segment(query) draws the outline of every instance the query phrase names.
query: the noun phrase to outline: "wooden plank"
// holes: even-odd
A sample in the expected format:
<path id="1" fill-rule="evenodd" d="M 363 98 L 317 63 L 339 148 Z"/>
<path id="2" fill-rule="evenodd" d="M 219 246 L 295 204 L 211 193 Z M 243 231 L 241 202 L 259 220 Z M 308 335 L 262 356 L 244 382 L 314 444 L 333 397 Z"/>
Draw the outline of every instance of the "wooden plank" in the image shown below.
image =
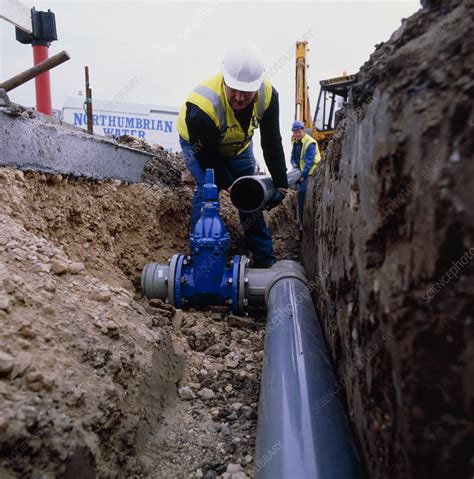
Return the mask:
<path id="1" fill-rule="evenodd" d="M 31 9 L 23 5 L 17 0 L 0 0 L 0 17 L 9 22 L 28 33 L 32 33 Z"/>
<path id="2" fill-rule="evenodd" d="M 0 88 L 4 89 L 7 92 L 21 85 L 34 78 L 40 74 L 53 68 L 61 64 L 70 59 L 69 55 L 65 50 L 57 54 L 19 74 L 11 78 L 0 84 Z"/>

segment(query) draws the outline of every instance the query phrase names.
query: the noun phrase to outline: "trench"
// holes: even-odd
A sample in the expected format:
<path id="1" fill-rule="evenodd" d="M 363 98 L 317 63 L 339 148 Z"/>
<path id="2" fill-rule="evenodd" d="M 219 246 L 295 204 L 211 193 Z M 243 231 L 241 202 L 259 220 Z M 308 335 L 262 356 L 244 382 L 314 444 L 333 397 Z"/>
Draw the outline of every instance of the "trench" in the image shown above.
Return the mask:
<path id="1" fill-rule="evenodd" d="M 186 250 L 191 188 L 183 186 L 167 187 L 104 181 L 100 182 L 0 168 L 0 316 L 1 328 L 0 373 L 0 477 L 12 478 L 41 476 L 84 477 L 219 477 L 229 469 L 251 477 L 265 320 L 262 314 L 237 319 L 222 309 L 175 311 L 165 304 L 143 302 L 136 292 L 141 269 L 149 261 L 165 262 L 172 254 Z M 269 215 L 278 257 L 301 260 L 314 287 L 313 296 L 340 386 L 368 473 L 371 478 L 471 477 L 472 395 L 473 226 L 473 144 L 472 74 L 474 44 L 471 1 L 423 2 L 425 7 L 403 22 L 399 30 L 379 46 L 361 68 L 349 102 L 339 114 L 335 136 L 308 187 L 302 248 L 297 240 L 294 197 Z M 235 252 L 242 248 L 238 222 L 227 197 L 222 196 L 222 212 L 227 228 L 236 235 Z"/>
<path id="2" fill-rule="evenodd" d="M 138 475 L 160 477 L 218 477 L 230 466 L 251 477 L 254 457 L 257 410 L 265 325 L 265 312 L 256 310 L 247 318 L 233 317 L 226 308 L 175 310 L 172 306 L 144 301 L 139 294 L 139 279 L 143 265 L 150 261 L 165 261 L 174 253 L 187 251 L 187 225 L 190 201 L 191 187 L 165 187 L 105 181 L 94 181 L 1 168 L 0 177 L 2 186 L 0 252 L 2 259 L 1 280 L 8 307 L 0 310 L 5 329 L 2 333 L 2 350 L 14 364 L 11 371 L 2 373 L 1 392 L 7 400 L 1 415 L 7 426 L 2 437 L 2 472 L 7 477 L 23 477 L 44 470 L 69 477 L 109 477 Z M 294 200 L 269 216 L 277 257 L 298 259 L 299 248 L 292 230 L 295 208 Z M 236 239 L 232 247 L 235 252 L 243 245 L 238 218 L 228 198 L 223 196 L 221 210 L 228 228 Z M 84 268 L 74 273 L 74 265 Z"/>

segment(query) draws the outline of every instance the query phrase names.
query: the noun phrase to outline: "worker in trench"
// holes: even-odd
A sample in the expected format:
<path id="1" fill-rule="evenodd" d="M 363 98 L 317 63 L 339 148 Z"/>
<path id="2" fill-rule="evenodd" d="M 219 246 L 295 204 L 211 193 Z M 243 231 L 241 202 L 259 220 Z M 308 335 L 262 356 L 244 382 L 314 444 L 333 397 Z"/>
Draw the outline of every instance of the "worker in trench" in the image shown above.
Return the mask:
<path id="1" fill-rule="evenodd" d="M 299 227 L 301 232 L 303 229 L 303 222 L 304 204 L 307 187 L 308 177 L 313 174 L 320 159 L 320 152 L 316 140 L 311 136 L 305 132 L 303 123 L 300 121 L 294 121 L 292 125 L 292 149 L 290 157 L 291 166 L 300 170 L 301 175 L 297 181 L 298 199 L 298 205 Z"/>
<path id="2" fill-rule="evenodd" d="M 219 189 L 229 191 L 231 185 L 240 176 L 255 175 L 256 167 L 252 139 L 255 129 L 260 127 L 262 148 L 265 162 L 272 177 L 275 187 L 271 197 L 267 203 L 267 209 L 271 209 L 281 203 L 287 192 L 288 185 L 286 173 L 285 159 L 279 125 L 279 104 L 278 93 L 264 74 L 264 67 L 260 56 L 254 48 L 237 48 L 229 51 L 223 61 L 221 71 L 197 86 L 188 97 L 180 112 L 177 123 L 181 146 L 186 164 L 196 183 L 196 189 L 192 201 L 191 232 L 199 219 L 206 168 L 214 168 L 215 180 Z M 268 268 L 277 261 L 273 253 L 272 238 L 261 211 L 254 213 L 239 212 L 241 224 L 244 230 L 247 247 L 251 253 L 253 267 Z"/>

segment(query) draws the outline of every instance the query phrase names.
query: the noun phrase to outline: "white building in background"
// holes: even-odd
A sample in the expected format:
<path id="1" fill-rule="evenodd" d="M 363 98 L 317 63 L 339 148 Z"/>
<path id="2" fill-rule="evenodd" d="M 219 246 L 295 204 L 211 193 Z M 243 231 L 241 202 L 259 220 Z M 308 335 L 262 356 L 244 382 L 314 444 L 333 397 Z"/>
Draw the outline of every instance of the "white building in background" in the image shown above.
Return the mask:
<path id="1" fill-rule="evenodd" d="M 93 125 L 94 133 L 105 136 L 115 136 L 128 135 L 143 139 L 148 142 L 159 144 L 169 151 L 177 152 L 181 151 L 179 144 L 179 136 L 175 126 L 179 111 L 179 108 L 157 106 L 148 104 L 117 102 L 110 100 L 93 99 Z M 87 129 L 87 119 L 84 96 L 66 97 L 62 113 L 62 120 L 77 127 Z"/>

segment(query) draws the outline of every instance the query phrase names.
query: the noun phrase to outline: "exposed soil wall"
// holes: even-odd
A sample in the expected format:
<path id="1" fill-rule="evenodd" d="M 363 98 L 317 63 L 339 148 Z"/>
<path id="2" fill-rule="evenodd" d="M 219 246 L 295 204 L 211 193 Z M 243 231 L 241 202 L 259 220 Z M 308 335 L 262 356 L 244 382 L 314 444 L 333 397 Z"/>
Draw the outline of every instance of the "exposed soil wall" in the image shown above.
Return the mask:
<path id="1" fill-rule="evenodd" d="M 303 244 L 304 264 L 310 276 L 317 281 L 314 298 L 324 324 L 327 340 L 339 373 L 339 390 L 345 397 L 372 478 L 466 478 L 472 476 L 472 428 L 473 398 L 472 379 L 474 347 L 472 330 L 474 253 L 473 188 L 474 114 L 472 110 L 474 50 L 472 2 L 444 2 L 443 6 L 426 8 L 409 18 L 388 42 L 379 45 L 370 59 L 361 69 L 351 102 L 346 108 L 333 141 L 308 191 Z"/>
<path id="2" fill-rule="evenodd" d="M 0 173 L 2 196 L 0 202 L 0 316 L 2 324 L 0 350 L 0 393 L 3 405 L 0 413 L 1 477 L 29 477 L 41 473 L 64 477 L 113 477 L 120 470 L 126 477 L 144 470 L 137 456 L 136 438 L 150 423 L 155 430 L 164 407 L 177 399 L 176 386 L 183 374 L 184 357 L 167 331 L 153 327 L 152 317 L 137 299 L 130 279 L 136 274 L 136 269 L 153 246 L 166 255 L 166 247 L 171 248 L 169 232 L 163 225 L 178 220 L 170 211 L 178 205 L 168 201 L 162 209 L 165 220 L 153 214 L 153 201 L 159 202 L 164 193 L 149 189 L 148 198 L 140 197 L 145 187 L 136 185 L 131 187 L 117 183 L 92 183 L 1 168 Z M 146 219 L 153 224 L 142 225 L 137 219 Z M 126 192 L 127 188 L 135 189 L 135 195 Z"/>

